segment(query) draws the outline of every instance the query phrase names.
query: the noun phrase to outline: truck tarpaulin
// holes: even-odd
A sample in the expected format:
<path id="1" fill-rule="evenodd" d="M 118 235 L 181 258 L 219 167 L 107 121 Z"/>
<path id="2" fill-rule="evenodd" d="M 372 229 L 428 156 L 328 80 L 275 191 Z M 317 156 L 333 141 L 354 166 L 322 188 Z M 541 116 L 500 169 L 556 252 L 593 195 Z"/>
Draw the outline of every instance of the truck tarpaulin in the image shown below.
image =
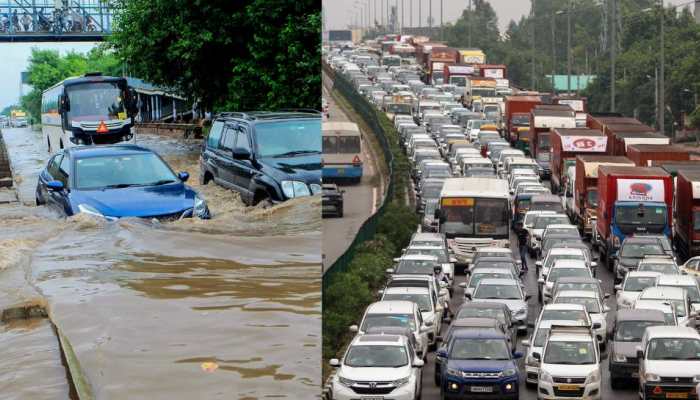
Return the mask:
<path id="1" fill-rule="evenodd" d="M 656 202 L 663 202 L 665 198 L 664 181 L 660 179 L 656 180 L 646 179 L 617 179 L 617 201 L 633 201 Z"/>
<path id="2" fill-rule="evenodd" d="M 604 136 L 597 137 L 583 136 L 561 136 L 563 151 L 570 152 L 589 152 L 604 153 L 607 149 L 608 138 Z"/>

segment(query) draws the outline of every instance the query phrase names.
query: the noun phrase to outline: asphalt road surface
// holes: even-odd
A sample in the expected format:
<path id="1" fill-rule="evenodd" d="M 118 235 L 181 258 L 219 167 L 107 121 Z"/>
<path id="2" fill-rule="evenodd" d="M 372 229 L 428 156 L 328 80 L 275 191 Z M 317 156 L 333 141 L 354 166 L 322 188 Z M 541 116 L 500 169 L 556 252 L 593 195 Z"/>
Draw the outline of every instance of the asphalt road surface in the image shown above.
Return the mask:
<path id="1" fill-rule="evenodd" d="M 602 399 L 629 400 L 638 398 L 637 387 L 633 385 L 621 390 L 613 390 L 610 385 L 609 378 L 607 350 L 601 362 L 602 384 Z M 532 296 L 529 301 L 528 318 L 530 323 L 534 323 L 539 314 L 541 307 L 537 299 L 537 279 L 535 271 L 535 259 L 529 258 L 528 262 L 529 270 L 526 280 L 526 292 Z M 434 351 L 428 354 L 428 360 L 423 370 L 423 381 L 422 400 L 440 399 L 440 389 L 433 384 L 434 365 Z M 613 274 L 602 265 L 597 268 L 597 278 L 601 280 L 605 293 L 610 293 L 610 298 L 605 302 L 611 309 L 608 315 L 608 326 L 610 327 L 614 320 L 616 307 L 613 289 Z M 536 388 L 530 389 L 525 386 L 524 357 L 519 360 L 520 382 L 520 399 L 537 399 Z M 457 311 L 464 300 L 464 290 L 457 285 L 465 280 L 465 276 L 456 276 L 451 308 L 453 312 Z M 517 246 L 517 239 L 511 231 L 511 246 L 514 256 L 518 255 Z M 527 353 L 521 344 L 521 340 L 529 338 L 533 330 L 529 327 L 527 336 L 520 336 L 518 342 L 518 350 Z M 443 323 L 442 329 L 445 333 L 448 325 Z"/>
<path id="2" fill-rule="evenodd" d="M 368 141 L 365 139 L 363 143 L 363 150 L 364 168 L 361 183 L 342 184 L 341 189 L 345 190 L 344 199 L 344 218 L 331 217 L 323 219 L 323 272 L 332 265 L 339 256 L 343 254 L 353 240 L 360 226 L 375 212 L 382 195 L 381 191 L 378 186 L 379 180 L 375 179 L 376 171 L 375 162 L 369 151 Z M 324 86 L 323 93 L 329 104 L 330 121 L 349 121 L 348 116 L 344 114 Z M 363 135 L 368 134 L 363 131 Z"/>

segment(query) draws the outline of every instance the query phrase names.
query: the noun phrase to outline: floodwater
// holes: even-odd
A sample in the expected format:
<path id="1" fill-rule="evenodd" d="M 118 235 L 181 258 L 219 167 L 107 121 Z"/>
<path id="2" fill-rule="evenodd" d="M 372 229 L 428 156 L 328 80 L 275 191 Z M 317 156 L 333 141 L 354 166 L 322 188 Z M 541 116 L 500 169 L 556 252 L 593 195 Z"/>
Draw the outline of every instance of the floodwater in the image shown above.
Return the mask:
<path id="1" fill-rule="evenodd" d="M 81 215 L 67 219 L 55 217 L 46 208 L 33 206 L 36 176 L 48 157 L 40 140 L 41 134 L 24 129 L 4 130 L 22 204 L 0 205 L 0 310 L 19 304 L 44 305 L 55 328 L 69 341 L 79 365 L 78 370 L 96 399 L 254 399 L 272 398 L 309 399 L 320 397 L 320 283 L 321 223 L 319 198 L 300 199 L 270 208 L 245 207 L 235 194 L 211 183 L 201 188 L 197 182 L 199 141 L 185 141 L 156 137 L 140 136 L 138 143 L 156 150 L 177 171 L 188 170 L 191 184 L 207 200 L 214 219 L 207 221 L 192 219 L 165 224 L 128 218 L 112 223 Z M 23 399 L 23 382 L 8 383 L 1 372 L 17 363 L 41 365 L 41 359 L 0 356 L 0 391 Z M 56 370 L 37 370 L 31 382 L 33 390 L 46 388 L 47 398 L 66 399 L 66 392 L 58 393 Z M 7 331 L 0 331 L 0 346 L 8 335 Z M 51 345 L 39 340 L 35 350 Z M 22 328 L 26 333 L 35 329 L 31 326 Z"/>

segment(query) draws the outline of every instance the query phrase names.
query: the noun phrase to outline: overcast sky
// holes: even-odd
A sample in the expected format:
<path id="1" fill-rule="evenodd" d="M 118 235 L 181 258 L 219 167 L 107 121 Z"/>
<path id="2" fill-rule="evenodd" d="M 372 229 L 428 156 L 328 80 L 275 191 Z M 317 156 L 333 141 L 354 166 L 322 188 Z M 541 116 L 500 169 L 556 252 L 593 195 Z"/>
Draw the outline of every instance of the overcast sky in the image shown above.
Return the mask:
<path id="1" fill-rule="evenodd" d="M 87 52 L 97 44 L 93 43 L 0 43 L 0 110 L 7 106 L 18 103 L 20 95 L 20 88 L 21 72 L 26 70 L 28 66 L 28 60 L 31 54 L 31 48 L 36 47 L 40 49 L 50 49 L 59 50 L 62 55 L 72 50 L 83 53 Z"/>

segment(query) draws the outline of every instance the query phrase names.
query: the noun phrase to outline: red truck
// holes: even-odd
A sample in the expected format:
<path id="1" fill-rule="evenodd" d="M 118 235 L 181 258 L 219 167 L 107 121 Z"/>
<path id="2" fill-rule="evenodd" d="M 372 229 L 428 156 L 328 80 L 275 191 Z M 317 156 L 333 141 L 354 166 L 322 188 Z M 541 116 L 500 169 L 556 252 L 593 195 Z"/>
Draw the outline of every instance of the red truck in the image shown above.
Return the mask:
<path id="1" fill-rule="evenodd" d="M 596 210 L 598 206 L 598 190 L 597 186 L 598 176 L 598 167 L 603 165 L 634 166 L 634 163 L 627 158 L 620 156 L 598 155 L 577 155 L 575 163 L 575 173 L 572 193 L 568 191 L 565 193 L 567 197 L 566 202 L 567 207 L 567 212 L 572 220 L 586 236 L 592 236 L 596 218 Z M 570 202 L 568 196 L 572 196 Z"/>
<path id="2" fill-rule="evenodd" d="M 447 65 L 452 65 L 457 63 L 459 53 L 458 53 L 456 49 L 448 47 L 432 47 L 428 57 L 427 79 L 429 84 L 436 84 L 438 80 L 442 80 L 444 68 Z"/>
<path id="3" fill-rule="evenodd" d="M 446 44 L 437 42 L 421 42 L 416 44 L 415 43 L 416 51 L 416 58 L 417 64 L 421 65 L 424 70 L 429 70 L 429 63 L 428 63 L 432 49 L 435 48 L 445 48 L 448 46 Z"/>
<path id="4" fill-rule="evenodd" d="M 467 77 L 474 76 L 475 70 L 473 65 L 463 64 L 445 64 L 443 72 L 443 82 L 447 84 L 453 84 L 459 87 L 465 88 L 466 84 Z"/>
<path id="5" fill-rule="evenodd" d="M 674 241 L 676 249 L 682 261 L 700 254 L 700 170 L 696 169 L 678 169 L 676 188 L 676 196 L 674 234 Z"/>
<path id="6" fill-rule="evenodd" d="M 512 144 L 516 143 L 518 139 L 518 127 L 528 127 L 529 125 L 530 111 L 537 105 L 542 104 L 541 96 L 535 96 L 529 95 L 527 96 L 507 96 L 505 99 L 505 120 L 507 131 L 507 135 Z"/>
<path id="7" fill-rule="evenodd" d="M 626 237 L 638 234 L 662 234 L 671 237 L 673 194 L 673 180 L 670 174 L 657 167 L 601 166 L 598 169 L 598 201 L 596 230 L 592 242 L 601 251 L 601 259 L 607 260 L 608 268 L 612 270 L 614 264 L 616 283 L 623 279 L 626 273 L 625 267 L 613 261 L 617 258 L 617 252 Z"/>
<path id="8" fill-rule="evenodd" d="M 552 130 L 551 141 L 551 157 L 550 161 L 551 175 L 550 184 L 552 189 L 552 193 L 559 194 L 563 192 L 568 181 L 567 174 L 568 169 L 575 166 L 575 157 L 580 154 L 597 154 L 602 155 L 606 154 L 608 143 L 608 139 L 601 131 L 584 128 L 556 128 Z"/>
<path id="9" fill-rule="evenodd" d="M 638 166 L 657 166 L 663 161 L 686 161 L 690 160 L 690 153 L 688 149 L 682 146 L 674 145 L 642 144 L 635 144 L 627 146 L 627 157 L 631 160 Z"/>
<path id="10" fill-rule="evenodd" d="M 612 133 L 608 135 L 611 143 L 611 149 L 610 154 L 617 155 L 626 156 L 628 147 L 635 144 L 644 144 L 667 145 L 670 143 L 670 139 L 662 134 L 648 131 L 611 131 Z M 636 129 L 638 128 L 633 128 L 629 125 L 622 129 Z"/>

